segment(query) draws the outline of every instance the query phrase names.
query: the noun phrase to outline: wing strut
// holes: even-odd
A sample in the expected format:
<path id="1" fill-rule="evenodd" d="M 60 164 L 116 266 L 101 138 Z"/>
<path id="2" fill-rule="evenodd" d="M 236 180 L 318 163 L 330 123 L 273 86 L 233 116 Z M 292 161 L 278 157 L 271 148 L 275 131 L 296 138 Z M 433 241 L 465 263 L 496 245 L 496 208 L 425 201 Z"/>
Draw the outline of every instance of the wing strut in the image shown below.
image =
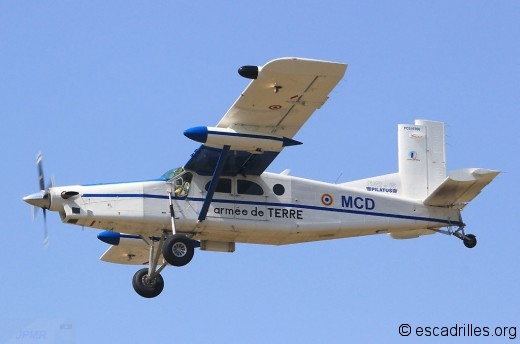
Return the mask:
<path id="1" fill-rule="evenodd" d="M 222 171 L 226 161 L 227 155 L 230 149 L 230 145 L 224 145 L 216 165 L 210 184 L 207 194 L 198 217 L 198 220 L 201 221 L 205 220 L 210 205 L 213 198 L 214 193 L 218 184 L 218 181 L 222 173 Z"/>
<path id="2" fill-rule="evenodd" d="M 169 200 L 169 206 L 171 219 L 172 231 L 172 235 L 175 235 L 176 233 L 175 218 L 174 207 L 173 209 L 172 191 L 170 190 L 168 190 Z"/>

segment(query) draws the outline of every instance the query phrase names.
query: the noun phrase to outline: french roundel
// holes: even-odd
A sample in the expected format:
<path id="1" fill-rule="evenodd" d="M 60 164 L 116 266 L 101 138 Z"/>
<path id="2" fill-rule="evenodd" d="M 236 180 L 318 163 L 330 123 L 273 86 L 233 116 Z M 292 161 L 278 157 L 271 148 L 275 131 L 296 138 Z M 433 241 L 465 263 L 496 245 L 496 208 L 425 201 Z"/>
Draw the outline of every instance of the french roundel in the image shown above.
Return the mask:
<path id="1" fill-rule="evenodd" d="M 321 202 L 326 206 L 330 206 L 333 202 L 333 197 L 329 194 L 323 194 L 321 198 Z"/>

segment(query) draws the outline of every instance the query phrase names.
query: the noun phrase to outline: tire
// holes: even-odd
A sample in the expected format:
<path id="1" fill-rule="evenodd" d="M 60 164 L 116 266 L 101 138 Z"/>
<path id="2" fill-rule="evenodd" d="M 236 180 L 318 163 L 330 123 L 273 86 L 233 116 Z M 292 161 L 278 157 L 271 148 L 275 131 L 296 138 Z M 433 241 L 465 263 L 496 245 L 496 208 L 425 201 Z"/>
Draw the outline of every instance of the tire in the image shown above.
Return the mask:
<path id="1" fill-rule="evenodd" d="M 162 249 L 162 253 L 165 260 L 171 265 L 179 267 L 188 264 L 192 259 L 194 255 L 194 247 L 193 243 L 190 239 L 183 235 L 176 234 L 168 238 L 165 242 Z"/>
<path id="2" fill-rule="evenodd" d="M 164 287 L 164 280 L 160 274 L 156 274 L 152 281 L 147 281 L 146 276 L 147 278 L 148 272 L 148 268 L 144 268 L 137 271 L 134 275 L 132 282 L 133 287 L 137 294 L 145 298 L 153 298 L 159 295 L 162 291 Z"/>
<path id="3" fill-rule="evenodd" d="M 476 239 L 475 235 L 471 234 L 467 234 L 465 238 L 463 240 L 464 245 L 468 248 L 473 248 L 475 247 L 477 243 L 477 239 Z"/>

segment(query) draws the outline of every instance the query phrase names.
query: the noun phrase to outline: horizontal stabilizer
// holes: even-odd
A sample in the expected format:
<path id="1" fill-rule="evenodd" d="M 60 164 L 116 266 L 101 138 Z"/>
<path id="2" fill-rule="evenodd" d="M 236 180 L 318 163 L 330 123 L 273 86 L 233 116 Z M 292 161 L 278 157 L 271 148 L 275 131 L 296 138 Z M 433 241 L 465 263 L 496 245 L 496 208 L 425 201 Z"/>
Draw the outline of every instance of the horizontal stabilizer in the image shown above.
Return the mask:
<path id="1" fill-rule="evenodd" d="M 473 200 L 487 184 L 488 184 L 501 172 L 497 171 L 478 168 L 470 168 L 450 172 L 448 176 L 424 201 L 424 205 L 437 206 L 455 206 L 459 208 L 464 208 L 465 204 Z"/>

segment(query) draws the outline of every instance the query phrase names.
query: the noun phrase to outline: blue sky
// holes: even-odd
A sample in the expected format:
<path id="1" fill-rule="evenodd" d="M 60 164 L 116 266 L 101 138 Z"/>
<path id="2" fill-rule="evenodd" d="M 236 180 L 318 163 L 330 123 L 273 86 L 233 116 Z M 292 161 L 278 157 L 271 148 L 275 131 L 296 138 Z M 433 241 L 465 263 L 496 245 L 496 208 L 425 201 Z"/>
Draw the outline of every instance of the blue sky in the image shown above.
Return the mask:
<path id="1" fill-rule="evenodd" d="M 43 330 L 48 338 L 72 338 L 78 343 L 138 342 L 217 343 L 315 343 L 435 341 L 439 338 L 401 338 L 397 327 L 404 322 L 414 326 L 450 326 L 470 323 L 488 327 L 520 325 L 518 232 L 515 218 L 518 188 L 518 148 L 520 76 L 520 3 L 515 1 L 326 1 L 200 2 L 178 1 L 120 1 L 56 2 L 0 1 L 0 98 L 3 196 L 1 200 L 4 274 L 0 295 L 0 341 L 25 342 L 17 335 L 24 330 Z M 47 176 L 54 175 L 58 185 L 147 179 L 184 164 L 198 144 L 186 139 L 181 132 L 196 125 L 215 125 L 249 82 L 235 72 L 240 65 L 263 63 L 282 56 L 296 56 L 349 63 L 347 73 L 328 101 L 294 138 L 305 144 L 285 150 L 268 169 L 275 173 L 291 167 L 292 175 L 331 182 L 353 180 L 397 171 L 397 124 L 420 118 L 447 122 L 447 168 L 482 167 L 504 171 L 463 213 L 468 231 L 477 235 L 480 244 L 469 251 L 457 239 L 437 235 L 399 242 L 384 235 L 279 247 L 241 244 L 234 254 L 198 252 L 188 267 L 165 271 L 165 291 L 153 301 L 137 297 L 130 283 L 136 268 L 103 263 L 98 259 L 107 246 L 95 238 L 99 231 L 62 224 L 55 213 L 49 215 L 50 247 L 43 249 L 41 216 L 32 223 L 30 207 L 20 198 L 37 190 L 35 154 L 42 150 Z M 474 342 L 474 338 L 442 338 L 442 342 Z M 480 337 L 481 342 L 510 341 Z M 57 324 L 66 324 L 57 335 L 53 331 Z"/>

